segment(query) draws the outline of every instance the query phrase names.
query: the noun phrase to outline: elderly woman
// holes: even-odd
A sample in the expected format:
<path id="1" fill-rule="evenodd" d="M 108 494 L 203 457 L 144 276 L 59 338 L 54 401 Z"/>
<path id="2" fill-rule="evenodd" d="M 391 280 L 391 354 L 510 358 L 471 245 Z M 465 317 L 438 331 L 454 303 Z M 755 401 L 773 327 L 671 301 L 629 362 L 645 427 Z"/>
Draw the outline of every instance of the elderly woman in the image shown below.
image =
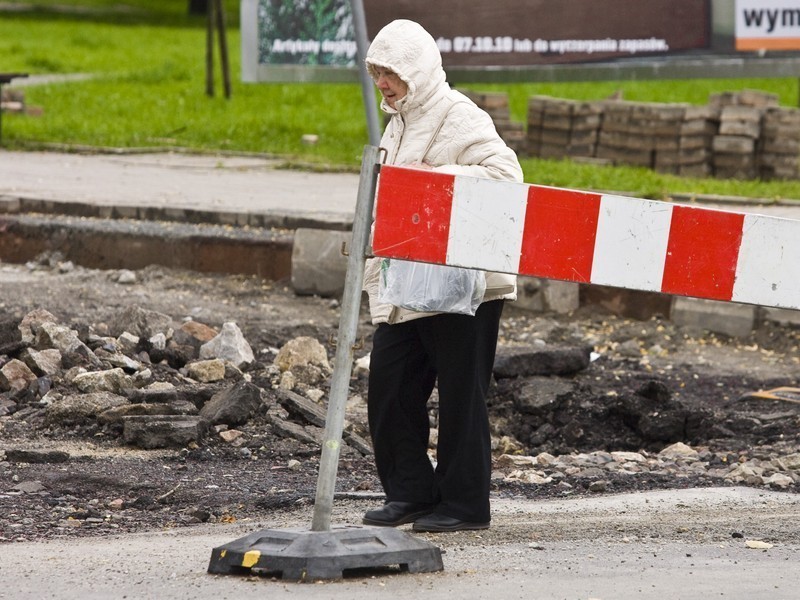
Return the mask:
<path id="1" fill-rule="evenodd" d="M 485 273 L 485 293 L 475 315 L 417 312 L 381 302 L 379 295 L 380 258 L 367 261 L 364 286 L 369 296 L 372 320 L 377 326 L 373 340 L 368 397 L 369 423 L 377 470 L 387 498 L 383 507 L 368 511 L 362 520 L 366 525 L 395 526 L 413 522 L 414 531 L 453 531 L 489 528 L 491 456 L 489 424 L 485 400 L 491 377 L 503 301 L 516 299 L 516 277 L 497 273 Z M 392 116 L 380 143 L 387 151 L 387 164 L 427 168 L 447 173 L 522 182 L 522 173 L 516 155 L 500 138 L 489 115 L 447 84 L 437 43 L 421 25 L 407 20 L 395 20 L 383 28 L 372 41 L 365 64 L 382 96 L 381 109 Z M 434 387 L 438 386 L 439 407 L 438 422 L 439 433 L 435 467 L 427 453 L 430 427 L 427 404 Z"/>

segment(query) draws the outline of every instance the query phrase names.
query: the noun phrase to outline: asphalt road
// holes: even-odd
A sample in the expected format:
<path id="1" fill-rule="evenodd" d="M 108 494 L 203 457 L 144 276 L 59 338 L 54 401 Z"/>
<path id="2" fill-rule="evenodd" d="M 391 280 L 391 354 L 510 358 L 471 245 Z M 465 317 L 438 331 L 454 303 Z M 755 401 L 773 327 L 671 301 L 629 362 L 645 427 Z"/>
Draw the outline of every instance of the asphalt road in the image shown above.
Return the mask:
<path id="1" fill-rule="evenodd" d="M 95 600 L 117 598 L 195 600 L 285 598 L 292 597 L 352 600 L 382 598 L 470 599 L 683 600 L 719 598 L 742 600 L 796 600 L 800 586 L 800 496 L 747 488 L 710 488 L 597 496 L 551 501 L 494 500 L 492 532 L 464 532 L 452 534 L 428 534 L 427 541 L 443 549 L 444 571 L 420 574 L 363 570 L 339 580 L 306 583 L 245 575 L 209 575 L 207 569 L 212 549 L 257 531 L 310 527 L 310 508 L 277 517 L 273 522 L 210 525 L 109 538 L 66 539 L 42 543 L 9 543 L 0 545 L 0 598 L 18 600 L 64 599 Z M 364 508 L 335 505 L 333 527 L 353 524 Z M 750 548 L 754 541 L 770 547 Z"/>

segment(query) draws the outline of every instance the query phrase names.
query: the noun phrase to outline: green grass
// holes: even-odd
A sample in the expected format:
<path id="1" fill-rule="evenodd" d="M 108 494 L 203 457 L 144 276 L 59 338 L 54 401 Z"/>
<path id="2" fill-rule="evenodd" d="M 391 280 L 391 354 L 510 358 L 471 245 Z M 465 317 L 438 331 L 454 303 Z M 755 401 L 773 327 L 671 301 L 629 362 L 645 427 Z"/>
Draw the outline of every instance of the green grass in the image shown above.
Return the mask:
<path id="1" fill-rule="evenodd" d="M 705 195 L 756 198 L 765 203 L 789 199 L 800 199 L 800 183 L 793 181 L 745 181 L 679 177 L 655 172 L 645 168 L 628 166 L 601 167 L 564 160 L 521 159 L 526 182 L 582 190 L 606 191 L 661 200 L 666 200 L 676 195 Z"/>
<path id="2" fill-rule="evenodd" d="M 368 138 L 360 87 L 346 84 L 245 84 L 240 81 L 240 44 L 237 0 L 225 0 L 232 81 L 232 99 L 223 99 L 218 54 L 216 58 L 216 95 L 210 99 L 205 93 L 205 18 L 187 15 L 187 0 L 37 0 L 34 10 L 0 12 L 0 72 L 20 71 L 38 75 L 88 73 L 92 80 L 31 86 L 25 89 L 26 105 L 43 108 L 42 116 L 6 114 L 3 119 L 3 145 L 8 148 L 29 149 L 56 145 L 128 148 L 181 148 L 200 151 L 254 152 L 284 157 L 289 164 L 356 169 Z M 800 182 L 746 182 L 672 177 L 633 167 L 601 167 L 562 161 L 522 159 L 526 182 L 579 189 L 612 190 L 656 198 L 682 193 L 752 196 L 765 199 L 800 198 Z M 653 81 L 462 86 L 479 91 L 508 91 L 513 119 L 524 122 L 529 97 L 536 94 L 595 101 L 620 91 L 628 101 L 707 103 L 710 93 L 754 88 L 778 95 L 783 105 L 798 106 L 798 81 L 789 79 Z M 317 134 L 320 142 L 313 147 L 301 144 L 303 134 Z"/>
<path id="3" fill-rule="evenodd" d="M 23 10 L 10 10 L 0 14 L 14 15 L 31 21 L 44 21 L 65 20 L 78 23 L 98 22 L 132 25 L 167 25 L 181 27 L 194 27 L 206 20 L 204 15 L 188 15 L 189 0 L 4 0 L 3 4 L 7 5 L 11 8 L 23 6 Z M 239 0 L 223 0 L 227 24 L 239 27 Z"/>

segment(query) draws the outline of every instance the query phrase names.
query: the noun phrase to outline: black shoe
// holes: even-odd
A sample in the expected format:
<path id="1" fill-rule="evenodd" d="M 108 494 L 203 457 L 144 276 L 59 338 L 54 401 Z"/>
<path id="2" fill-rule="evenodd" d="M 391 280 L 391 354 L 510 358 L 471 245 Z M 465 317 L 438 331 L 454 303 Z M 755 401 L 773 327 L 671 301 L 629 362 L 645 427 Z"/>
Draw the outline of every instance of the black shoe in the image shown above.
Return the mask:
<path id="1" fill-rule="evenodd" d="M 412 531 L 425 532 L 451 532 L 465 530 L 479 530 L 488 529 L 491 523 L 487 522 L 473 522 L 465 521 L 436 513 L 433 513 L 415 520 Z"/>
<path id="2" fill-rule="evenodd" d="M 392 527 L 412 522 L 419 518 L 429 514 L 434 511 L 435 505 L 431 504 L 395 501 L 389 501 L 382 508 L 369 511 L 365 514 L 362 522 L 367 525 Z"/>

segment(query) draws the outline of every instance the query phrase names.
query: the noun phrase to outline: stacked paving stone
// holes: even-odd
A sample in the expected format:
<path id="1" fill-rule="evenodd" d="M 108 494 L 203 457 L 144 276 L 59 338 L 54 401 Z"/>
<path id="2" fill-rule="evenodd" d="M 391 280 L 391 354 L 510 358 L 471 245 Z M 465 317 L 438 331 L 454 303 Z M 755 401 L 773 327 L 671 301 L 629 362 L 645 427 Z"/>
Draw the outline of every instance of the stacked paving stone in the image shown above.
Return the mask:
<path id="1" fill-rule="evenodd" d="M 798 158 L 800 154 L 800 110 L 796 109 L 778 108 L 768 108 L 763 116 L 762 121 L 759 151 L 759 174 L 764 179 L 800 179 L 800 169 Z"/>
<path id="2" fill-rule="evenodd" d="M 558 99 L 544 96 L 534 96 L 529 99 L 528 108 L 528 122 L 527 143 L 529 154 L 545 158 L 586 157 L 595 157 L 598 137 L 603 115 L 603 107 L 596 103 Z"/>
<path id="3" fill-rule="evenodd" d="M 625 164 L 653 168 L 655 164 L 655 139 L 652 133 L 652 125 L 658 122 L 658 115 L 653 109 L 656 105 L 616 101 L 605 103 L 596 153 L 596 157 L 608 160 L 616 164 Z"/>
<path id="4" fill-rule="evenodd" d="M 681 104 L 651 104 L 615 101 L 581 102 L 538 96 L 530 97 L 528 108 L 527 148 L 530 155 L 545 158 L 591 158 L 614 164 L 626 164 L 651 168 L 664 172 L 694 176 L 710 174 L 711 141 L 716 129 L 713 111 L 708 107 L 697 107 Z"/>
<path id="5" fill-rule="evenodd" d="M 581 102 L 573 105 L 571 119 L 570 140 L 567 149 L 567 154 L 571 157 L 594 157 L 596 153 L 600 129 L 603 119 L 603 108 L 599 103 Z"/>
<path id="6" fill-rule="evenodd" d="M 678 175 L 701 177 L 712 175 L 722 178 L 754 179 L 758 178 L 800 179 L 800 109 L 779 108 L 777 96 L 751 90 L 713 95 L 708 105 L 639 103 L 614 100 L 580 102 L 543 96 L 531 96 L 528 105 L 527 155 L 543 158 L 589 158 L 607 163 L 640 166 Z"/>
<path id="7" fill-rule="evenodd" d="M 508 95 L 504 93 L 480 93 L 467 90 L 460 90 L 491 116 L 498 133 L 510 148 L 519 154 L 525 153 L 525 135 L 524 124 L 511 121 L 510 114 Z"/>
<path id="8" fill-rule="evenodd" d="M 711 95 L 710 106 L 719 113 L 719 130 L 713 141 L 713 166 L 715 176 L 721 178 L 752 179 L 759 176 L 758 151 L 762 117 L 768 108 L 778 108 L 778 96 L 747 90 L 738 93 L 727 93 Z"/>
<path id="9" fill-rule="evenodd" d="M 757 108 L 743 106 L 727 106 L 722 109 L 720 116 L 720 132 L 713 139 L 714 165 L 714 172 L 717 177 L 724 178 L 749 179 L 755 178 L 757 173 L 756 160 L 756 144 L 759 138 L 761 113 Z"/>
<path id="10" fill-rule="evenodd" d="M 712 143 L 713 137 L 717 130 L 714 111 L 709 107 L 687 106 L 682 107 L 680 118 L 669 124 L 664 123 L 655 133 L 656 137 L 655 169 L 661 172 L 694 177 L 703 177 L 711 174 Z"/>
<path id="11" fill-rule="evenodd" d="M 548 102 L 555 99 L 549 97 L 539 96 L 534 96 L 529 98 L 527 112 L 526 150 L 529 156 L 541 157 L 541 137 L 542 127 L 544 120 L 544 105 Z"/>
<path id="12" fill-rule="evenodd" d="M 574 101 L 541 96 L 534 96 L 529 99 L 528 106 L 528 121 L 527 148 L 530 155 L 546 158 L 559 159 L 566 157 L 571 138 L 573 109 L 578 103 Z"/>
<path id="13" fill-rule="evenodd" d="M 661 172 L 685 175 L 707 175 L 710 171 L 710 149 L 712 134 L 715 128 L 711 121 L 712 111 L 706 107 L 694 107 L 687 104 L 663 104 L 620 102 L 606 102 L 604 110 L 597 153 L 598 157 L 610 160 L 617 164 L 627 164 L 651 168 Z"/>
<path id="14" fill-rule="evenodd" d="M 708 106 L 680 104 L 643 103 L 612 100 L 586 102 L 535 95 L 528 99 L 527 133 L 521 124 L 511 122 L 507 94 L 464 92 L 491 115 L 499 134 L 519 154 L 550 159 L 589 159 L 604 163 L 640 166 L 671 174 L 696 177 L 787 179 L 800 178 L 800 110 L 779 108 L 777 96 L 752 90 L 711 95 Z"/>

